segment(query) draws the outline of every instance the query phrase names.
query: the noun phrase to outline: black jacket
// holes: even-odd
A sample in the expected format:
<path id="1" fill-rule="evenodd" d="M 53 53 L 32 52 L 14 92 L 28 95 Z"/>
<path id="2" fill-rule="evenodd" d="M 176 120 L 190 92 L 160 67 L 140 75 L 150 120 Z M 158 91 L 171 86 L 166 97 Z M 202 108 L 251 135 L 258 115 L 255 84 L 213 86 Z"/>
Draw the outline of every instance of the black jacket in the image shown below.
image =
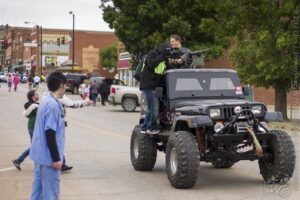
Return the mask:
<path id="1" fill-rule="evenodd" d="M 155 88 L 159 86 L 161 81 L 162 76 L 157 74 L 155 74 L 154 70 L 158 65 L 160 62 L 164 61 L 164 56 L 159 53 L 158 49 L 152 49 L 147 55 L 145 62 L 145 66 L 143 70 L 141 71 L 140 80 L 140 89 L 142 90 L 144 89 L 155 90 Z"/>
<path id="2" fill-rule="evenodd" d="M 185 47 L 181 47 L 180 49 L 172 49 L 172 53 L 171 57 L 169 54 L 169 58 L 178 59 L 185 54 L 186 54 L 190 51 Z M 167 69 L 176 69 L 185 68 L 185 63 L 180 64 L 176 64 L 167 62 Z"/>

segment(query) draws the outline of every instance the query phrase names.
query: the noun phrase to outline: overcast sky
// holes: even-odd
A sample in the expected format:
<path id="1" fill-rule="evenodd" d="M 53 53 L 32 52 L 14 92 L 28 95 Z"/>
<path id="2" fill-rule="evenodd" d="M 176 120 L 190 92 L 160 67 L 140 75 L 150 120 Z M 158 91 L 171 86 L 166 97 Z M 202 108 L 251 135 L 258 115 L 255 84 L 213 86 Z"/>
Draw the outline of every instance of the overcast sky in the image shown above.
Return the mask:
<path id="1" fill-rule="evenodd" d="M 53 28 L 72 29 L 72 15 L 69 14 L 69 11 L 73 11 L 75 15 L 75 29 L 85 30 L 108 31 L 113 31 L 109 28 L 107 23 L 103 21 L 102 16 L 102 12 L 99 8 L 100 0 L 0 0 L 0 25 L 8 24 L 12 26 L 31 27 L 35 25 L 29 24 L 24 24 L 25 21 L 30 21 L 43 26 L 43 28 Z"/>

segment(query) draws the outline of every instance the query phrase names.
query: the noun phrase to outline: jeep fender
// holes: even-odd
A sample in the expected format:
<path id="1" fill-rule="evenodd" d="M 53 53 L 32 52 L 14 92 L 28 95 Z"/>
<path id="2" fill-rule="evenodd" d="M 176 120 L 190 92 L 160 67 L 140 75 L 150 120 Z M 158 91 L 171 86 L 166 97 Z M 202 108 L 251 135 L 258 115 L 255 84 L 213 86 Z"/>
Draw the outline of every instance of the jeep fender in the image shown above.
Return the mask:
<path id="1" fill-rule="evenodd" d="M 207 116 L 203 115 L 197 116 L 189 116 L 181 115 L 176 117 L 175 122 L 174 131 L 179 130 L 177 129 L 183 130 L 181 129 L 191 128 L 195 128 L 203 126 L 213 126 L 214 124 L 211 118 Z"/>
<path id="2" fill-rule="evenodd" d="M 283 117 L 281 112 L 267 112 L 265 115 L 265 121 L 268 122 L 281 122 L 283 121 Z"/>

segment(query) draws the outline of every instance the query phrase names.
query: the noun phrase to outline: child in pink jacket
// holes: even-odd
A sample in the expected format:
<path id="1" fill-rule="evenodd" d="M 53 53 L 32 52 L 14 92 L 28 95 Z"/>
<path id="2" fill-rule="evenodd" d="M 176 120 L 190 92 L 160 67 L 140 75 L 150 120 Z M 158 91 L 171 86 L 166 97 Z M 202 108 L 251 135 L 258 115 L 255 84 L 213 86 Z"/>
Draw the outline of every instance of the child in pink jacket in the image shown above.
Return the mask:
<path id="1" fill-rule="evenodd" d="M 16 92 L 18 84 L 20 83 L 20 79 L 18 75 L 17 77 L 17 74 L 14 74 L 13 80 L 14 88 L 15 93 Z"/>

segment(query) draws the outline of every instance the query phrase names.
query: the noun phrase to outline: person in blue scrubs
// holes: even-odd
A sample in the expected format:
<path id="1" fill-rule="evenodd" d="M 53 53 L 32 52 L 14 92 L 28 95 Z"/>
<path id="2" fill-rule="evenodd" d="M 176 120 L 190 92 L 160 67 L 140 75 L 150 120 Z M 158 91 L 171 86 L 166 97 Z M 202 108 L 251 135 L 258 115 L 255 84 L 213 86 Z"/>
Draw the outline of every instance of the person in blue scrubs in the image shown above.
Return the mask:
<path id="1" fill-rule="evenodd" d="M 48 76 L 47 87 L 50 92 L 43 100 L 39 107 L 36 120 L 30 152 L 30 157 L 34 162 L 34 178 L 31 196 L 31 200 L 58 200 L 60 193 L 60 172 L 62 165 L 65 143 L 65 129 L 64 110 L 61 104 L 58 100 L 63 97 L 65 90 L 66 77 L 60 72 L 53 72 Z"/>

